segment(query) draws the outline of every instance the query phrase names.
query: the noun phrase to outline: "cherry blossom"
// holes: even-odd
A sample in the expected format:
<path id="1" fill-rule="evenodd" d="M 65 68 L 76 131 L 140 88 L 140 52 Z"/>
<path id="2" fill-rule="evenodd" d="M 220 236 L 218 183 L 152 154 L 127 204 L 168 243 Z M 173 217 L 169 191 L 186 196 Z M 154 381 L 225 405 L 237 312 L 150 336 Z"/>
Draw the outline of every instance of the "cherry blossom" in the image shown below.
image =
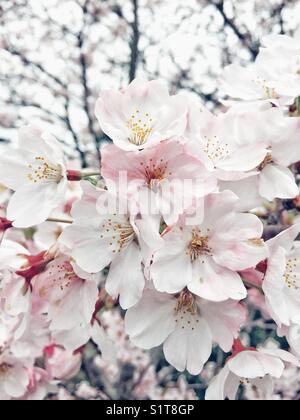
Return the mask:
<path id="1" fill-rule="evenodd" d="M 146 290 L 140 302 L 134 307 L 128 310 L 125 320 L 126 331 L 135 345 L 145 349 L 150 349 L 163 344 L 164 353 L 167 361 L 180 371 L 187 369 L 189 373 L 196 375 L 201 372 L 212 351 L 212 345 L 213 341 L 217 342 L 225 352 L 230 349 L 234 339 L 238 334 L 239 330 L 245 319 L 244 309 L 237 302 L 231 301 L 220 303 L 210 303 L 194 296 L 189 291 L 183 291 L 179 297 L 157 292 L 153 290 Z"/>
<path id="2" fill-rule="evenodd" d="M 15 192 L 10 201 L 7 210 L 7 218 L 12 221 L 15 227 L 20 227 L 25 228 L 43 222 L 59 204 L 63 199 L 67 185 L 67 177 L 63 153 L 56 139 L 51 135 L 33 126 L 29 126 L 20 129 L 19 136 L 19 146 L 17 150 L 13 150 L 2 155 L 0 162 L 0 181 Z"/>
<path id="3" fill-rule="evenodd" d="M 240 277 L 238 271 L 254 266 L 266 258 L 266 249 L 261 238 L 263 226 L 255 215 L 238 213 L 235 209 L 237 198 L 230 190 L 206 196 L 204 203 L 200 202 L 197 213 L 197 218 L 193 217 L 192 224 L 187 217 L 176 225 L 166 231 L 163 236 L 164 246 L 153 254 L 153 263 L 150 268 L 150 275 L 156 289 L 161 292 L 177 293 L 186 287 L 193 293 L 205 299 L 213 301 L 224 301 L 230 298 L 238 300 L 244 299 L 248 295 Z M 203 214 L 199 213 L 203 206 Z"/>
<path id="4" fill-rule="evenodd" d="M 252 348 L 248 349 L 241 346 L 226 363 L 225 366 L 217 376 L 213 380 L 207 390 L 206 395 L 206 400 L 223 400 L 227 398 L 235 401 L 239 386 L 241 385 L 254 387 L 263 392 L 265 399 L 271 399 L 273 392 L 273 378 L 280 378 L 283 374 L 286 363 L 290 363 L 300 367 L 300 362 L 296 357 L 286 351 L 275 349 L 266 349 L 262 348 L 258 349 Z"/>
<path id="5" fill-rule="evenodd" d="M 237 399 L 271 399 L 280 395 L 280 382 L 290 381 L 291 371 L 300 367 L 300 249 L 299 232 L 300 110 L 299 45 L 297 34 L 294 39 L 286 36 L 266 36 L 254 64 L 244 68 L 234 64 L 223 71 L 221 86 L 232 100 L 222 102 L 228 109 L 208 109 L 193 95 L 184 92 L 171 96 L 165 82 L 134 80 L 122 90 L 101 90 L 95 113 L 101 127 L 95 127 L 88 97 L 84 105 L 97 150 L 97 156 L 91 156 L 89 138 L 73 136 L 81 163 L 69 156 L 65 141 L 33 125 L 20 127 L 18 147 L 0 156 L 0 400 L 89 399 L 194 399 L 206 391 L 206 400 Z M 83 83 L 88 69 L 87 56 L 81 54 Z M 72 127 L 68 114 L 65 123 Z M 86 85 L 85 96 L 92 86 Z"/>
<path id="6" fill-rule="evenodd" d="M 51 378 L 62 380 L 62 379 L 66 380 L 76 376 L 80 369 L 82 361 L 82 357 L 80 353 L 75 354 L 72 352 L 64 350 L 64 349 L 54 345 L 45 348 L 45 360 L 46 370 L 50 375 Z"/>
<path id="7" fill-rule="evenodd" d="M 102 91 L 96 106 L 96 115 L 102 129 L 114 142 L 119 147 L 124 150 L 131 151 L 139 150 L 155 146 L 162 141 L 167 140 L 175 136 L 181 136 L 185 130 L 186 124 L 186 106 L 185 102 L 181 96 L 169 96 L 168 90 L 166 86 L 163 82 L 157 81 L 145 82 L 141 80 L 135 80 L 125 89 L 119 92 L 115 91 Z"/>
<path id="8" fill-rule="evenodd" d="M 39 306 L 37 310 L 42 314 L 47 314 L 47 320 L 50 322 L 49 327 L 51 334 L 56 343 L 64 346 L 67 350 L 74 351 L 84 345 L 91 338 L 90 327 L 98 296 L 98 288 L 94 276 L 88 275 L 86 280 L 78 277 L 68 257 L 61 255 L 54 261 L 47 265 L 47 269 L 38 276 L 36 276 L 32 285 L 34 299 Z"/>
<path id="9" fill-rule="evenodd" d="M 8 354 L 5 353 L 0 355 L 0 400 L 5 400 L 13 398 L 20 398 L 25 394 L 30 381 L 29 372 L 26 365 L 26 361 L 22 362 L 23 361 L 18 359 Z"/>
<path id="10" fill-rule="evenodd" d="M 287 36 L 273 35 L 265 37 L 262 41 L 262 47 L 254 63 L 245 68 L 236 64 L 232 64 L 225 69 L 221 79 L 222 86 L 222 90 L 231 98 L 248 102 L 253 102 L 254 105 L 261 101 L 278 106 L 292 105 L 296 97 L 300 95 L 299 58 L 299 40 Z"/>
<path id="11" fill-rule="evenodd" d="M 143 257 L 147 255 L 147 242 L 160 244 L 159 233 L 155 231 L 155 226 L 149 225 L 141 219 L 135 221 L 135 215 L 111 213 L 102 214 L 104 209 L 104 203 L 111 198 L 111 194 L 105 190 L 93 189 L 87 185 L 84 197 L 73 206 L 72 215 L 74 219 L 73 225 L 66 228 L 62 235 L 61 240 L 69 249 L 72 256 L 80 268 L 90 273 L 98 273 L 110 265 L 110 269 L 106 283 L 106 290 L 114 298 L 120 297 L 120 304 L 125 309 L 137 303 L 143 292 L 145 281 L 142 267 Z M 120 204 L 117 196 L 113 203 Z"/>
<path id="12" fill-rule="evenodd" d="M 190 142 L 186 149 L 194 156 L 199 156 L 200 160 L 205 155 L 211 166 L 217 170 L 216 174 L 218 178 L 228 181 L 242 179 L 256 173 L 256 169 L 267 156 L 268 150 L 265 143 L 254 136 L 259 134 L 259 127 L 257 131 L 253 130 L 253 116 L 240 112 L 233 112 L 221 113 L 216 116 L 191 102 L 189 103 L 188 124 L 185 136 Z M 245 171 L 250 174 L 244 175 Z"/>
<path id="13" fill-rule="evenodd" d="M 202 197 L 207 194 L 214 191 L 217 187 L 216 178 L 212 172 L 208 171 L 206 166 L 207 162 L 196 158 L 187 153 L 183 144 L 178 140 L 173 140 L 164 142 L 153 148 L 138 152 L 125 152 L 112 145 L 106 145 L 102 151 L 102 175 L 107 182 L 114 182 L 116 185 L 121 175 L 125 173 L 129 182 L 129 192 L 134 195 L 138 191 L 139 196 L 138 201 L 143 205 L 143 197 L 149 193 L 147 202 L 151 205 L 152 214 L 162 215 L 166 223 L 171 224 L 177 222 L 178 218 L 191 204 L 194 197 Z M 148 215 L 149 209 L 145 206 L 141 208 Z"/>
<path id="14" fill-rule="evenodd" d="M 270 257 L 268 258 L 267 269 L 264 279 L 263 285 L 263 289 L 266 299 L 267 306 L 273 318 L 277 323 L 280 328 L 282 325 L 289 326 L 295 323 L 300 325 L 299 309 L 300 295 L 300 281 L 298 271 L 300 249 L 298 243 L 294 242 L 300 231 L 300 225 L 298 224 L 286 230 L 271 240 L 267 243 L 270 250 Z"/>

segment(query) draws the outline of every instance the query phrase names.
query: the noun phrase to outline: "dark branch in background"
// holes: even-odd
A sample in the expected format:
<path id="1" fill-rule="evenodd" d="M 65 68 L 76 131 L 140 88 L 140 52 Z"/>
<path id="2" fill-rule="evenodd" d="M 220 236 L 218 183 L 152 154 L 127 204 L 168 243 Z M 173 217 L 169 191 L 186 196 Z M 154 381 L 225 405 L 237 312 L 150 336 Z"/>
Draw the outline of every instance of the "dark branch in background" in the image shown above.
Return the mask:
<path id="1" fill-rule="evenodd" d="M 285 26 L 283 16 L 283 11 L 286 5 L 285 1 L 284 0 L 281 4 L 274 6 L 274 8 L 271 14 L 272 19 L 277 17 L 280 28 L 280 34 L 285 34 Z"/>
<path id="2" fill-rule="evenodd" d="M 223 18 L 224 20 L 225 26 L 227 26 L 231 28 L 234 33 L 238 38 L 240 41 L 247 49 L 251 55 L 254 60 L 258 54 L 259 50 L 259 48 L 257 44 L 253 41 L 250 33 L 244 33 L 239 29 L 234 20 L 234 19 L 229 18 L 226 13 L 224 7 L 224 0 L 218 0 L 216 1 L 211 1 L 210 3 L 215 6 L 215 7 L 219 12 Z"/>
<path id="3" fill-rule="evenodd" d="M 79 138 L 76 133 L 72 125 L 70 118 L 70 114 L 69 110 L 70 106 L 70 99 L 68 96 L 68 86 L 61 79 L 49 72 L 40 64 L 33 61 L 29 59 L 21 52 L 10 46 L 5 46 L 6 51 L 10 53 L 11 55 L 19 57 L 23 64 L 27 67 L 31 67 L 38 70 L 43 74 L 56 83 L 59 87 L 63 89 L 65 93 L 65 102 L 64 106 L 65 110 L 65 115 L 63 116 L 56 114 L 40 105 L 39 103 L 26 101 L 22 98 L 16 102 L 15 98 L 17 93 L 12 90 L 11 98 L 6 102 L 20 107 L 33 107 L 39 109 L 47 115 L 53 118 L 56 118 L 63 122 L 68 130 L 71 134 L 74 142 L 75 149 L 78 153 L 80 158 L 82 167 L 84 168 L 88 167 L 85 154 L 81 148 Z"/>
<path id="4" fill-rule="evenodd" d="M 94 117 L 92 113 L 91 113 L 89 101 L 91 93 L 88 84 L 88 64 L 86 59 L 86 55 L 84 51 L 84 35 L 85 29 L 87 25 L 88 7 L 89 0 L 86 0 L 82 7 L 84 19 L 83 20 L 83 26 L 77 37 L 80 56 L 79 58 L 80 62 L 81 72 L 81 81 L 83 88 L 83 97 L 84 109 L 87 116 L 88 124 L 89 131 L 94 140 L 98 159 L 99 163 L 101 162 L 100 145 L 100 138 L 95 128 L 94 123 Z"/>
<path id="5" fill-rule="evenodd" d="M 139 60 L 139 43 L 140 39 L 139 16 L 139 0 L 132 0 L 134 18 L 131 24 L 132 29 L 132 33 L 130 45 L 131 54 L 130 57 L 129 80 L 130 82 L 134 80 L 136 76 L 137 69 Z"/>
<path id="6" fill-rule="evenodd" d="M 217 92 L 205 93 L 193 83 L 192 79 L 190 76 L 190 71 L 187 69 L 183 69 L 178 63 L 175 58 L 173 54 L 170 54 L 170 56 L 172 63 L 177 69 L 176 82 L 175 80 L 174 87 L 176 91 L 178 89 L 187 90 L 197 95 L 205 102 L 216 104 L 218 103 Z"/>
<path id="7" fill-rule="evenodd" d="M 5 47 L 5 49 L 12 55 L 19 57 L 25 66 L 31 66 L 37 69 L 48 77 L 55 82 L 62 88 L 67 91 L 67 85 L 60 79 L 56 76 L 50 73 L 40 64 L 28 59 L 21 51 L 19 51 L 12 47 Z"/>

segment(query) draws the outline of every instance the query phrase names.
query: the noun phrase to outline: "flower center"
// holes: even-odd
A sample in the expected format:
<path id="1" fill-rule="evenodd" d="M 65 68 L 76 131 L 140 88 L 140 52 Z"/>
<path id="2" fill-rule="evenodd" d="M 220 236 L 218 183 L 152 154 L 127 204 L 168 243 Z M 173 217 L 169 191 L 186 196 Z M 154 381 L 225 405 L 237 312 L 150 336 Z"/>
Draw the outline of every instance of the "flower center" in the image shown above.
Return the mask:
<path id="1" fill-rule="evenodd" d="M 177 313 L 183 311 L 189 312 L 190 313 L 194 315 L 197 313 L 197 309 L 194 297 L 188 290 L 185 290 L 181 292 L 179 297 L 177 301 L 177 304 L 175 309 Z"/>
<path id="2" fill-rule="evenodd" d="M 219 140 L 217 136 L 215 136 L 211 138 L 207 136 L 204 136 L 203 150 L 210 160 L 214 161 L 216 160 L 217 161 L 228 156 L 230 153 L 228 144 L 224 144 Z"/>
<path id="3" fill-rule="evenodd" d="M 200 314 L 194 297 L 189 291 L 185 290 L 181 292 L 177 302 L 175 309 L 175 320 L 177 327 L 183 330 L 186 329 L 194 331 L 200 321 Z"/>
<path id="4" fill-rule="evenodd" d="M 149 113 L 142 113 L 138 110 L 132 114 L 130 118 L 127 122 L 127 127 L 130 129 L 131 133 L 129 137 L 129 142 L 135 145 L 140 146 L 144 145 L 153 131 L 153 125 L 154 121 L 152 117 L 151 117 Z"/>
<path id="5" fill-rule="evenodd" d="M 263 239 L 259 238 L 252 238 L 248 240 L 248 242 L 249 244 L 254 246 L 259 247 L 264 245 L 264 243 Z"/>
<path id="6" fill-rule="evenodd" d="M 27 166 L 30 170 L 27 176 L 29 180 L 34 183 L 43 182 L 52 182 L 59 183 L 62 178 L 62 169 L 60 165 L 53 165 L 47 162 L 44 157 L 37 156 L 39 157 L 35 157 L 35 162 Z"/>
<path id="7" fill-rule="evenodd" d="M 196 229 L 194 229 L 192 235 L 193 233 L 193 236 L 188 248 L 187 255 L 191 256 L 191 261 L 195 261 L 198 257 L 205 255 L 211 255 L 211 249 L 209 246 L 209 238 L 208 234 L 204 235 L 203 234 L 202 235 L 200 230 Z M 209 230 L 208 228 L 207 232 L 207 234 Z"/>
<path id="8" fill-rule="evenodd" d="M 12 367 L 12 366 L 9 365 L 5 363 L 4 363 L 0 365 L 0 376 L 4 376 L 9 372 Z"/>
<path id="9" fill-rule="evenodd" d="M 298 259 L 296 258 L 290 258 L 287 260 L 286 271 L 283 277 L 286 284 L 289 289 L 299 290 L 300 289 L 299 284 L 297 280 L 297 275 L 295 274 L 297 267 L 298 263 Z"/>
<path id="10" fill-rule="evenodd" d="M 153 163 L 153 159 L 150 159 L 150 160 L 149 164 L 145 166 L 144 162 L 140 163 L 141 167 L 143 167 L 143 172 L 149 187 L 150 188 L 154 190 L 159 183 L 159 182 L 163 180 L 167 176 L 171 176 L 172 174 L 171 172 L 167 172 L 168 170 L 168 164 L 162 159 L 157 163 Z"/>
<path id="11" fill-rule="evenodd" d="M 263 89 L 264 99 L 279 99 L 279 97 L 275 89 L 276 88 L 270 87 L 270 86 L 267 80 L 265 80 L 258 78 L 258 79 L 254 81 Z"/>
<path id="12" fill-rule="evenodd" d="M 260 171 L 261 171 L 268 165 L 272 163 L 273 163 L 273 159 L 272 154 L 270 151 L 269 154 L 268 152 L 265 158 L 262 162 L 258 167 L 257 169 Z"/>
<path id="13" fill-rule="evenodd" d="M 132 225 L 128 222 L 124 221 L 120 222 L 109 219 L 106 223 L 101 226 L 101 239 L 105 239 L 106 237 L 109 241 L 109 246 L 114 254 L 119 253 L 123 250 L 125 250 L 129 244 L 133 241 L 135 237 L 135 233 Z"/>

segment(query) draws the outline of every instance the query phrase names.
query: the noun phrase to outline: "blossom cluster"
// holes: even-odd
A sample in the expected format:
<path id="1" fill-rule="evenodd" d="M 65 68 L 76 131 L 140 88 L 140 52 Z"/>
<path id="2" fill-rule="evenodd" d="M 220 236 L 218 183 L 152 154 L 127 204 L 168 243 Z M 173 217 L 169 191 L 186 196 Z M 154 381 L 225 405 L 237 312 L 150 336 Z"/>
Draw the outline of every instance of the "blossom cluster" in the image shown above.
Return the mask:
<path id="1" fill-rule="evenodd" d="M 110 337 L 101 315 L 117 304 L 125 312 L 125 331 L 133 346 L 146 350 L 162 346 L 166 362 L 180 372 L 200 376 L 216 345 L 227 355 L 224 365 L 207 387 L 206 399 L 236 399 L 240 385 L 256 389 L 266 398 L 272 398 L 273 382 L 283 376 L 286 365 L 300 367 L 300 249 L 298 239 L 300 224 L 296 223 L 268 241 L 264 241 L 264 224 L 257 209 L 274 201 L 295 199 L 300 195 L 294 168 L 300 160 L 300 123 L 299 112 L 300 80 L 299 43 L 285 36 L 266 37 L 256 62 L 245 70 L 234 65 L 224 70 L 220 86 L 231 99 L 224 101 L 227 110 L 214 115 L 194 98 L 184 93 L 171 96 L 164 82 L 135 80 L 122 91 L 105 90 L 100 93 L 95 112 L 101 128 L 112 141 L 102 147 L 100 169 L 74 170 L 65 157 L 61 145 L 54 136 L 33 125 L 20 128 L 18 148 L 7 152 L 0 157 L 0 182 L 14 194 L 4 189 L 0 196 L 2 204 L 0 262 L 0 399 L 42 399 L 55 391 L 58 384 L 74 376 L 80 369 L 82 354 L 87 343 L 93 340 L 106 363 L 113 366 L 117 359 L 117 337 Z M 269 348 L 262 343 L 258 348 L 243 342 L 242 332 L 249 324 L 249 309 L 254 301 L 266 319 L 276 325 L 278 335 L 287 339 L 285 349 Z"/>

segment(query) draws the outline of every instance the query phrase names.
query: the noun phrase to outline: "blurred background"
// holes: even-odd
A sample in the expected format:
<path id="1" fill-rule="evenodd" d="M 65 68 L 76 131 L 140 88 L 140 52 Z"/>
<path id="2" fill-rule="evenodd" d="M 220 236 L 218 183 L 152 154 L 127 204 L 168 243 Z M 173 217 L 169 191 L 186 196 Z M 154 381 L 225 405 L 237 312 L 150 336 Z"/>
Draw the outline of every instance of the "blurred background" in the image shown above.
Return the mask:
<path id="1" fill-rule="evenodd" d="M 28 123 L 38 123 L 51 131 L 64 146 L 67 156 L 78 161 L 84 167 L 95 165 L 102 142 L 107 141 L 94 116 L 95 102 L 101 89 L 124 87 L 136 77 L 165 79 L 173 93 L 185 89 L 213 110 L 218 108 L 218 79 L 224 67 L 233 62 L 246 63 L 254 60 L 258 52 L 259 41 L 265 34 L 284 33 L 292 35 L 300 27 L 300 0 L 65 0 L 0 0 L 0 153 L 4 153 L 8 143 L 16 143 L 18 127 Z M 102 313 L 102 321 L 116 347 L 117 363 L 111 364 L 102 357 L 91 343 L 86 349 L 82 368 L 78 376 L 61 388 L 59 399 L 202 399 L 207 384 L 224 358 L 221 351 L 215 350 L 210 362 L 200 377 L 179 374 L 164 362 L 160 349 L 148 352 L 133 348 L 124 333 L 122 314 L 108 298 Z M 274 324 L 266 324 L 253 303 L 249 330 L 243 333 L 247 336 L 251 332 L 251 344 L 256 345 L 265 340 L 266 330 L 271 342 L 276 333 Z M 299 399 L 300 373 L 292 367 L 287 370 L 284 379 L 274 386 L 278 399 Z M 248 398 L 260 398 L 249 391 Z M 250 296 L 250 300 L 256 301 L 259 296 Z"/>
<path id="2" fill-rule="evenodd" d="M 84 167 L 94 162 L 101 143 L 105 139 L 94 117 L 95 101 L 101 89 L 124 86 L 136 77 L 161 78 L 167 81 L 172 91 L 186 90 L 197 96 L 211 108 L 217 105 L 218 77 L 226 65 L 232 62 L 249 62 L 257 56 L 259 41 L 264 34 L 281 33 L 293 34 L 300 24 L 300 2 L 296 0 L 152 0 L 0 0 L 0 146 L 16 139 L 18 127 L 29 122 L 51 125 L 50 129 L 65 146 L 66 152 L 70 158 L 77 157 Z"/>

